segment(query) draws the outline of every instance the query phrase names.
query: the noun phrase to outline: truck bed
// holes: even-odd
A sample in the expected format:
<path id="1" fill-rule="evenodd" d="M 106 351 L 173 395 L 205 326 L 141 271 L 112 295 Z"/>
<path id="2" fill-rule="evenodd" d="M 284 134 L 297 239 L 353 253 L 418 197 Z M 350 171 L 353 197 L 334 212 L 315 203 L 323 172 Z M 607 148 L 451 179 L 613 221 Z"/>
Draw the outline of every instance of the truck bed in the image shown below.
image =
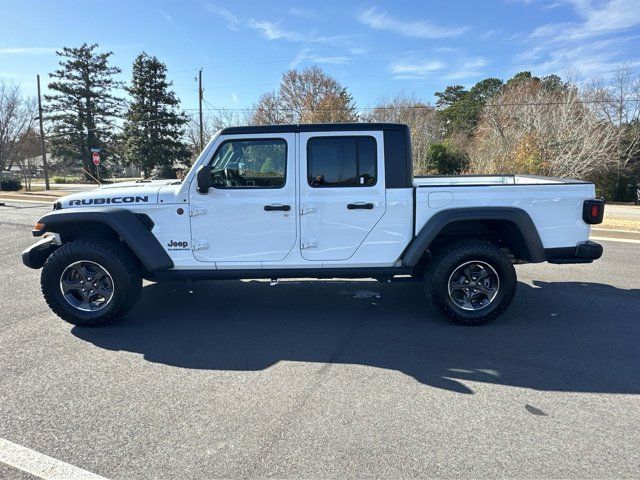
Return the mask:
<path id="1" fill-rule="evenodd" d="M 417 235 L 426 223 L 438 212 L 451 209 L 489 207 L 505 207 L 522 209 L 531 217 L 545 249 L 550 248 L 569 247 L 588 240 L 590 232 L 590 226 L 582 220 L 583 201 L 595 198 L 595 189 L 593 184 L 576 180 L 522 175 L 489 175 L 485 176 L 449 176 L 415 177 L 414 182 L 416 189 L 416 201 L 415 234 Z"/>
<path id="2" fill-rule="evenodd" d="M 439 176 L 418 176 L 414 177 L 414 184 L 416 187 L 443 186 L 478 186 L 501 185 L 547 185 L 570 184 L 580 184 L 589 183 L 578 180 L 566 178 L 528 175 L 501 174 L 499 175 L 461 175 Z"/>

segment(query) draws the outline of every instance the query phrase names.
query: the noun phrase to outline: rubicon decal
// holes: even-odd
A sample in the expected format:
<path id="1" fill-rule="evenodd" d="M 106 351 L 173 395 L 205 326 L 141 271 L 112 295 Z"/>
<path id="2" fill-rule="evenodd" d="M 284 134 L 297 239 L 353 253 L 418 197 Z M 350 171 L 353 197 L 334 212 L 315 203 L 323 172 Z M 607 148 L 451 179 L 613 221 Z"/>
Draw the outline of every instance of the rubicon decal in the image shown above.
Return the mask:
<path id="1" fill-rule="evenodd" d="M 187 250 L 188 248 L 189 243 L 186 241 L 176 241 L 172 240 L 168 242 L 167 246 L 169 251 L 172 251 Z"/>
<path id="2" fill-rule="evenodd" d="M 87 199 L 77 200 L 69 200 L 69 206 L 96 205 L 115 204 L 144 203 L 148 203 L 148 196 L 127 196 L 123 197 L 94 198 Z"/>

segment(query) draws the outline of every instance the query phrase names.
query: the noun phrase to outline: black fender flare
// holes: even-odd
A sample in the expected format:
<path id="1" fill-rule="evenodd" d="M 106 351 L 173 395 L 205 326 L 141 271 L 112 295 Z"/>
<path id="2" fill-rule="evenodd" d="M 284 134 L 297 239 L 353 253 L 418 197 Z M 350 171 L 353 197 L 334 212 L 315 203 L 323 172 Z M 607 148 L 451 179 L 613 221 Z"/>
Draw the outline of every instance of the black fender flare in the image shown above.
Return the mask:
<path id="1" fill-rule="evenodd" d="M 421 258 L 437 235 L 450 223 L 468 220 L 500 220 L 512 222 L 519 230 L 525 241 L 529 262 L 538 263 L 546 261 L 545 251 L 536 228 L 529 214 L 520 208 L 510 207 L 475 207 L 473 208 L 461 208 L 449 209 L 438 212 L 429 219 L 404 253 L 402 260 L 403 266 L 410 267 L 416 266 Z"/>
<path id="2" fill-rule="evenodd" d="M 69 209 L 56 210 L 42 217 L 38 222 L 44 226 L 38 230 L 34 231 L 34 235 L 39 236 L 46 232 L 60 233 L 67 225 L 80 223 L 95 222 L 101 223 L 112 229 L 123 241 L 149 272 L 173 268 L 175 264 L 151 231 L 152 224 L 146 223 L 139 215 L 128 209 L 108 207 L 107 208 Z"/>

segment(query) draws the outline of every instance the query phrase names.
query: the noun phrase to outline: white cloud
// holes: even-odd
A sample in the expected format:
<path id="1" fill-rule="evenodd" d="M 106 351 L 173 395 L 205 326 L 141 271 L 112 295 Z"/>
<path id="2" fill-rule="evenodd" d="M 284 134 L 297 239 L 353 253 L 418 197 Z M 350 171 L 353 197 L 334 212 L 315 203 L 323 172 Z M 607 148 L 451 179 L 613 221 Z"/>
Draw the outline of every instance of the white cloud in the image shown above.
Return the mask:
<path id="1" fill-rule="evenodd" d="M 358 47 L 354 47 L 349 49 L 349 53 L 353 55 L 362 55 L 367 53 L 367 49 Z"/>
<path id="2" fill-rule="evenodd" d="M 442 47 L 435 47 L 431 50 L 434 52 L 443 53 L 451 53 L 459 51 L 460 49 L 456 47 L 449 47 L 446 46 Z"/>
<path id="3" fill-rule="evenodd" d="M 478 77 L 483 75 L 482 67 L 486 66 L 488 62 L 484 57 L 478 57 L 473 59 L 465 60 L 456 63 L 456 68 L 452 71 L 444 75 L 444 78 L 450 80 L 459 80 Z"/>
<path id="4" fill-rule="evenodd" d="M 216 15 L 222 18 L 227 21 L 227 27 L 231 30 L 237 31 L 239 26 L 240 21 L 232 12 L 225 8 L 219 7 L 209 2 L 206 6 L 207 11 L 212 14 Z"/>
<path id="5" fill-rule="evenodd" d="M 16 47 L 12 48 L 11 47 L 7 48 L 0 48 L 0 54 L 21 55 L 33 55 L 48 54 L 55 53 L 56 49 L 55 48 L 35 47 Z"/>
<path id="6" fill-rule="evenodd" d="M 297 68 L 301 63 L 306 62 L 321 64 L 343 64 L 348 63 L 351 59 L 347 56 L 322 56 L 316 55 L 312 53 L 311 49 L 307 48 L 302 48 L 298 53 L 294 59 L 290 63 L 290 68 L 293 69 Z"/>
<path id="7" fill-rule="evenodd" d="M 284 30 L 279 27 L 279 22 L 275 23 L 267 20 L 261 20 L 251 19 L 249 23 L 249 27 L 256 30 L 259 30 L 266 39 L 271 40 L 277 40 L 281 39 L 293 41 L 302 41 L 302 36 L 296 32 L 288 31 Z"/>
<path id="8" fill-rule="evenodd" d="M 306 48 L 305 49 L 301 49 L 296 56 L 290 63 L 290 66 L 289 64 L 290 69 L 295 69 L 304 61 L 305 61 L 310 50 L 310 49 Z"/>
<path id="9" fill-rule="evenodd" d="M 260 32 L 262 36 L 270 40 L 284 40 L 293 42 L 310 43 L 325 44 L 339 47 L 343 47 L 354 37 L 350 35 L 339 35 L 331 36 L 315 35 L 313 32 L 306 34 L 281 28 L 281 21 L 275 22 L 264 20 L 251 19 L 248 24 L 249 27 Z"/>
<path id="10" fill-rule="evenodd" d="M 585 28 L 592 31 L 607 29 L 616 29 L 634 27 L 640 24 L 640 6 L 637 0 L 611 0 L 600 8 L 592 7 L 592 2 L 587 6 L 579 4 L 576 8 L 585 18 Z"/>
<path id="11" fill-rule="evenodd" d="M 169 23 L 173 24 L 174 22 L 173 17 L 169 14 L 163 10 L 159 9 L 158 11 Z"/>
<path id="12" fill-rule="evenodd" d="M 478 38 L 481 40 L 485 40 L 493 36 L 497 33 L 496 30 L 492 29 L 490 29 L 484 32 L 485 33 L 480 34 Z"/>
<path id="13" fill-rule="evenodd" d="M 232 99 L 235 104 L 239 104 L 239 100 L 237 94 L 234 92 L 232 92 L 231 95 Z"/>
<path id="14" fill-rule="evenodd" d="M 586 75 L 598 75 L 611 72 L 621 65 L 637 58 L 636 50 L 626 44 L 638 37 L 637 32 L 630 30 L 640 26 L 640 11 L 637 0 L 606 0 L 597 2 L 590 0 L 559 0 L 565 5 L 572 7 L 577 18 L 573 21 L 565 21 L 540 25 L 527 37 L 521 39 L 527 48 L 514 57 L 519 61 L 531 61 L 527 68 L 541 75 L 563 71 L 574 71 Z"/>
<path id="15" fill-rule="evenodd" d="M 456 27 L 449 27 L 439 26 L 427 20 L 405 20 L 394 17 L 385 12 L 379 11 L 375 6 L 361 13 L 357 19 L 364 24 L 374 29 L 389 31 L 403 36 L 419 38 L 434 39 L 446 38 L 459 36 L 468 31 L 470 29 L 466 26 Z"/>
<path id="16" fill-rule="evenodd" d="M 310 60 L 315 63 L 334 64 L 344 64 L 349 62 L 350 58 L 346 56 L 317 56 L 315 57 L 311 57 Z"/>
<path id="17" fill-rule="evenodd" d="M 558 34 L 563 37 L 574 36 L 583 39 L 589 36 L 604 34 L 608 33 L 612 30 L 619 30 L 632 28 L 640 25 L 640 7 L 637 0 L 610 0 L 599 2 L 597 6 L 590 0 L 563 0 L 572 6 L 581 21 L 575 22 L 562 22 L 545 24 L 536 28 L 531 36 L 542 36 Z"/>
<path id="18" fill-rule="evenodd" d="M 318 15 L 318 14 L 315 10 L 311 9 L 300 8 L 296 7 L 291 7 L 293 8 L 288 9 L 287 13 L 290 15 L 303 18 L 312 18 Z"/>
<path id="19" fill-rule="evenodd" d="M 427 78 L 434 75 L 437 71 L 438 78 L 450 80 L 460 80 L 469 78 L 480 77 L 484 75 L 483 69 L 489 62 L 483 57 L 476 57 L 474 58 L 460 58 L 448 64 L 440 60 L 435 59 L 425 60 L 417 62 L 408 62 L 410 61 L 392 63 L 388 68 L 394 79 L 416 79 Z"/>
<path id="20" fill-rule="evenodd" d="M 445 67 L 444 63 L 437 60 L 428 60 L 415 63 L 401 62 L 397 62 L 390 65 L 389 70 L 394 79 L 408 79 L 423 78 L 434 72 L 441 70 Z"/>

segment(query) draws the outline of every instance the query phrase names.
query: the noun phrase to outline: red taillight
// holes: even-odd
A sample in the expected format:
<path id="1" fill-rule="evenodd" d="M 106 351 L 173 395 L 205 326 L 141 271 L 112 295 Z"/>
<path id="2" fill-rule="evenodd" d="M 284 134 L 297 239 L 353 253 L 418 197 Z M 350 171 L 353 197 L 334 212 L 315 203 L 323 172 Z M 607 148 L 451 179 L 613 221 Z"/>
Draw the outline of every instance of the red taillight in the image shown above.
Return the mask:
<path id="1" fill-rule="evenodd" d="M 598 224 L 602 223 L 603 219 L 605 201 L 601 199 L 591 199 L 589 200 L 585 200 L 583 204 L 582 216 L 584 221 L 588 224 Z"/>

